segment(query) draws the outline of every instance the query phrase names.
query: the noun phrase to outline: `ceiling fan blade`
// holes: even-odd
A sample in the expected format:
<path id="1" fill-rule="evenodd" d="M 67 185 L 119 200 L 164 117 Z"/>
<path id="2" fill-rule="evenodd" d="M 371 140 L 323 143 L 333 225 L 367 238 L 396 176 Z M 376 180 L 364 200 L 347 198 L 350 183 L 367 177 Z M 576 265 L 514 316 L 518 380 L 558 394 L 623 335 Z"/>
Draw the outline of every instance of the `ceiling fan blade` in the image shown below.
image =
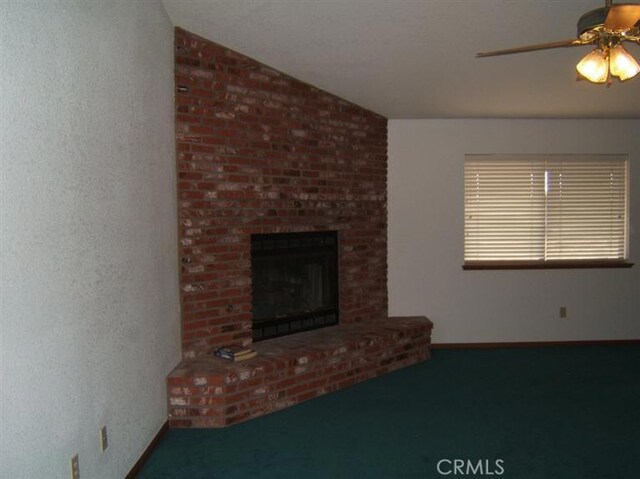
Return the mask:
<path id="1" fill-rule="evenodd" d="M 476 53 L 477 58 L 494 56 L 511 54 L 542 50 L 567 47 L 579 46 L 588 44 L 580 40 L 573 39 L 569 40 L 566 40 L 541 44 L 519 47 L 488 52 Z"/>
<path id="2" fill-rule="evenodd" d="M 610 7 L 604 24 L 605 28 L 611 30 L 626 31 L 640 24 L 640 4 L 617 4 Z"/>

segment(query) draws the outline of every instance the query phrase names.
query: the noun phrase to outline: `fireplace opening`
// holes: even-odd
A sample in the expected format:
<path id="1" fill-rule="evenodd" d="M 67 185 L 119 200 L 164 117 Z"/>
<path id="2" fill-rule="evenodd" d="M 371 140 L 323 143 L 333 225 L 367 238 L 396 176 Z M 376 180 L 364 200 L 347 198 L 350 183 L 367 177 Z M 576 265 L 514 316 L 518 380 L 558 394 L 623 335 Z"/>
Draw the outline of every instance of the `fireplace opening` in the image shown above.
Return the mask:
<path id="1" fill-rule="evenodd" d="M 253 339 L 257 341 L 338 324 L 339 318 L 338 289 L 337 232 L 325 232 L 251 235 Z"/>

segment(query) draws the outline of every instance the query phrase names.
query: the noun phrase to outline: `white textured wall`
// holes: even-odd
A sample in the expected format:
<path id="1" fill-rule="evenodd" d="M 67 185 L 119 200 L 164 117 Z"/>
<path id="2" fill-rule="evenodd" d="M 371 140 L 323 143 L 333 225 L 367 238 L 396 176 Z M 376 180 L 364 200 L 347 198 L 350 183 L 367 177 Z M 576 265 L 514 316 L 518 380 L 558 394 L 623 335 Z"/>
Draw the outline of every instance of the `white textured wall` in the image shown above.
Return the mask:
<path id="1" fill-rule="evenodd" d="M 391 120 L 389 124 L 389 299 L 391 315 L 425 314 L 434 321 L 434 343 L 459 342 L 495 342 L 616 339 L 640 338 L 640 264 L 630 269 L 609 269 L 518 271 L 463 271 L 463 160 L 467 153 L 630 153 L 631 190 L 631 261 L 640 262 L 640 120 Z M 559 306 L 567 306 L 569 319 L 559 319 Z M 613 85 L 617 88 L 632 88 L 634 85 Z"/>
<path id="2" fill-rule="evenodd" d="M 2 138 L 2 301 L 1 478 L 69 478 L 69 458 L 78 452 L 82 478 L 121 478 L 127 473 L 166 419 L 165 375 L 179 360 L 179 311 L 177 273 L 176 205 L 173 126 L 173 28 L 162 6 L 155 1 L 43 2 L 3 2 L 0 11 Z M 110 444 L 106 452 L 99 452 L 98 429 L 107 424 Z"/>

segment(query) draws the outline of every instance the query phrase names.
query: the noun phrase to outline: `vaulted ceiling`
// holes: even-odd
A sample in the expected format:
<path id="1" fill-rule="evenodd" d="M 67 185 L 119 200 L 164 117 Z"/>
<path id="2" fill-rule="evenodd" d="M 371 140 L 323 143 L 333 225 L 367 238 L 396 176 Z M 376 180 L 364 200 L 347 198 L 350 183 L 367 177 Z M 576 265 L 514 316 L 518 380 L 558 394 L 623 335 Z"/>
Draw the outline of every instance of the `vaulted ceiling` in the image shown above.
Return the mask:
<path id="1" fill-rule="evenodd" d="M 623 83 L 616 81 L 609 87 L 576 80 L 575 65 L 592 47 L 565 48 L 481 59 L 474 58 L 476 52 L 575 38 L 577 19 L 584 13 L 605 4 L 599 0 L 229 0 L 162 0 L 175 25 L 240 52 L 304 81 L 391 118 L 640 118 L 640 76 Z M 627 48 L 640 62 L 640 46 L 626 43 Z"/>

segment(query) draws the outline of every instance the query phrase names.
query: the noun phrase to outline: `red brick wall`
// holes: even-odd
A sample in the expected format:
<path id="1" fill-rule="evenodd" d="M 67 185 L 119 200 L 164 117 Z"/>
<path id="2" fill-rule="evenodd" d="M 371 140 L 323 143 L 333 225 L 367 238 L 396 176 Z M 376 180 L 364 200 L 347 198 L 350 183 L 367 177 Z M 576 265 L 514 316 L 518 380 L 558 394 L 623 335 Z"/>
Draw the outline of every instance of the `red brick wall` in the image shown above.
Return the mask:
<path id="1" fill-rule="evenodd" d="M 187 358 L 221 344 L 251 342 L 250 234 L 260 233 L 339 230 L 340 304 L 341 323 L 383 319 L 387 318 L 386 195 L 387 156 L 387 122 L 385 118 L 293 78 L 240 54 L 180 29 L 175 30 L 176 125 L 182 306 L 182 349 Z"/>

